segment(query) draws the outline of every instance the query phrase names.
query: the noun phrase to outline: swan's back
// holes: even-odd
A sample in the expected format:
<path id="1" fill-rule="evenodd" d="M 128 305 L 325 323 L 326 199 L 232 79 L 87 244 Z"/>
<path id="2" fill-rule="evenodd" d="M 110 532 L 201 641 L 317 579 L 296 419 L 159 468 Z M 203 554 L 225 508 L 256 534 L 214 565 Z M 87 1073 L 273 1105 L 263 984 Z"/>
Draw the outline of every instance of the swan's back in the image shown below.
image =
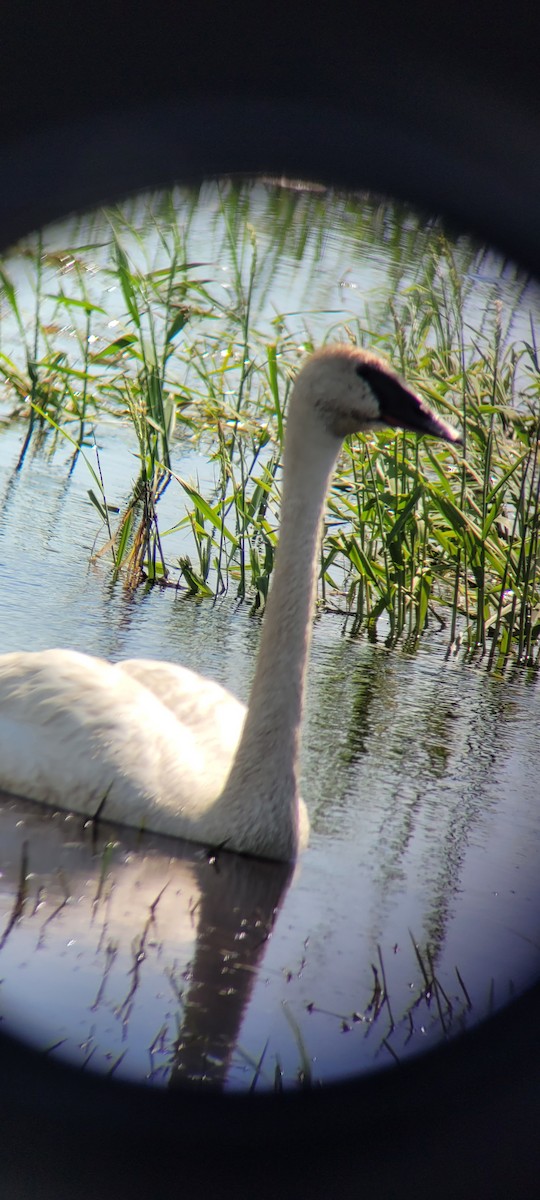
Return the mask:
<path id="1" fill-rule="evenodd" d="M 246 707 L 227 690 L 215 682 L 188 669 L 165 661 L 145 659 L 130 659 L 115 664 L 114 670 L 136 680 L 147 689 L 167 708 L 173 713 L 177 721 L 210 740 L 215 741 L 216 746 L 221 745 L 224 753 L 230 748 L 231 740 L 239 737 L 245 720 Z M 215 722 L 215 728 L 211 730 L 211 722 Z"/>
<path id="2" fill-rule="evenodd" d="M 226 781 L 245 719 L 245 707 L 222 687 L 184 668 L 149 660 L 132 660 L 116 665 L 69 650 L 51 650 L 38 653 L 17 653 L 0 656 L 0 755 L 2 788 L 15 794 L 93 816 L 99 810 L 103 818 L 197 839 L 196 820 L 207 813 Z"/>

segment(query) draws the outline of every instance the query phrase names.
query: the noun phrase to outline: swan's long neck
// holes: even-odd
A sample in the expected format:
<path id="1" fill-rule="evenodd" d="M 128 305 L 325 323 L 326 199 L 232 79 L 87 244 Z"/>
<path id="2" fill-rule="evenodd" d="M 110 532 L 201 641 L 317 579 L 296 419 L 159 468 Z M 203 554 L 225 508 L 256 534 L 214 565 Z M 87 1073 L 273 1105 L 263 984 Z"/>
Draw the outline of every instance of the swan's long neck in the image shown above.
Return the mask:
<path id="1" fill-rule="evenodd" d="M 289 415 L 284 460 L 280 535 L 272 581 L 264 619 L 256 670 L 244 730 L 224 793 L 228 804 L 248 814 L 252 833 L 260 837 L 256 852 L 270 857 L 293 858 L 297 852 L 299 833 L 298 786 L 298 760 L 307 662 L 310 643 L 318 565 L 320 529 L 326 495 L 340 444 L 317 420 L 305 421 L 301 405 L 295 407 L 293 396 Z"/>

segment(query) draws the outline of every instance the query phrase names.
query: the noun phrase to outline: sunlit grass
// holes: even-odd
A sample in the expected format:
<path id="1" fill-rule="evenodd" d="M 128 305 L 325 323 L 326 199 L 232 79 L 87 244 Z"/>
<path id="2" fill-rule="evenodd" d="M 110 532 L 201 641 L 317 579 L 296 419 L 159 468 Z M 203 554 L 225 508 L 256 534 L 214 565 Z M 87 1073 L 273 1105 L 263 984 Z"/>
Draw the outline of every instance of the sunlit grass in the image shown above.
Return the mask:
<path id="1" fill-rule="evenodd" d="M 281 254 L 318 256 L 329 228 L 329 206 L 335 204 L 356 226 L 360 253 L 402 233 L 393 248 L 386 295 L 366 296 L 364 317 L 336 324 L 329 314 L 326 337 L 374 347 L 384 354 L 435 407 L 463 429 L 463 449 L 390 431 L 353 438 L 345 445 L 329 498 L 321 555 L 320 606 L 342 613 L 346 630 L 413 646 L 429 624 L 444 631 L 449 653 L 464 652 L 501 671 L 510 661 L 536 668 L 540 657 L 540 608 L 538 522 L 540 481 L 538 397 L 540 376 L 533 315 L 530 336 L 517 343 L 511 335 L 513 311 L 503 307 L 495 284 L 473 329 L 470 319 L 472 288 L 484 254 L 468 242 L 451 242 L 436 222 L 424 225 L 372 201 L 267 189 L 267 217 L 274 235 L 263 256 L 252 218 L 250 185 L 220 185 L 215 188 L 209 219 L 219 231 L 229 269 L 225 286 L 217 264 L 197 261 L 190 252 L 190 227 L 200 199 L 196 191 L 150 199 L 144 212 L 110 210 L 96 223 L 96 240 L 45 253 L 40 238 L 23 249 L 34 269 L 34 313 L 29 324 L 6 266 L 0 276 L 2 303 L 13 319 L 14 345 L 0 347 L 0 372 L 15 415 L 28 423 L 17 467 L 22 470 L 29 446 L 44 438 L 51 447 L 64 432 L 74 442 L 72 465 L 104 412 L 130 422 L 137 437 L 138 465 L 131 490 L 114 525 L 107 500 L 107 481 L 95 475 L 88 492 L 106 527 L 102 548 L 112 555 L 113 571 L 132 589 L 143 583 L 175 584 L 200 597 L 228 593 L 263 608 L 272 572 L 279 520 L 283 428 L 290 386 L 304 353 L 314 347 L 307 313 L 300 338 L 297 322 L 278 312 L 270 326 L 259 317 Z M 177 489 L 179 518 L 173 529 L 191 533 L 191 551 L 179 561 L 171 560 L 159 515 L 159 498 L 170 487 Z M 175 469 L 179 448 L 198 444 L 214 463 L 215 485 L 204 494 L 197 483 Z M 96 303 L 91 283 L 96 272 L 121 299 L 121 312 L 109 322 L 105 302 Z M 405 275 L 409 261 L 418 262 L 413 283 Z M 158 258 L 148 262 L 149 239 L 158 249 Z"/>

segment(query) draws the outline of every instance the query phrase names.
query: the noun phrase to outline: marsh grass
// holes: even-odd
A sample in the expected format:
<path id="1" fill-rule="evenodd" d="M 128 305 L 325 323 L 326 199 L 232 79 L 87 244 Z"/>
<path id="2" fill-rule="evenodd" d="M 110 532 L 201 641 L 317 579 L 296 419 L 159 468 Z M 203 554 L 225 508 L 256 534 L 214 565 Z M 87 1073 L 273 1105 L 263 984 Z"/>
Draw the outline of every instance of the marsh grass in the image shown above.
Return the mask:
<path id="1" fill-rule="evenodd" d="M 160 582 L 213 599 L 226 592 L 264 608 L 273 566 L 278 525 L 283 428 L 291 382 L 303 354 L 314 346 L 309 317 L 279 313 L 265 325 L 260 312 L 271 296 L 272 277 L 284 252 L 297 264 L 310 252 L 315 270 L 331 225 L 329 208 L 354 225 L 359 254 L 390 245 L 387 292 L 365 297 L 362 315 L 327 323 L 324 337 L 375 347 L 389 358 L 444 416 L 463 427 L 464 444 L 458 448 L 391 431 L 352 439 L 345 445 L 330 495 L 321 550 L 320 606 L 342 614 L 345 629 L 413 647 L 430 622 L 445 630 L 449 654 L 464 653 L 500 672 L 513 662 L 536 668 L 540 660 L 539 511 L 539 370 L 534 311 L 530 316 L 530 336 L 514 339 L 513 323 L 528 302 L 527 279 L 514 287 L 512 304 L 504 303 L 504 264 L 479 309 L 474 296 L 487 254 L 463 239 L 451 241 L 437 222 L 425 223 L 367 198 L 343 198 L 265 187 L 264 240 L 254 224 L 252 184 L 221 184 L 213 189 L 208 219 L 220 245 L 218 262 L 206 263 L 190 254 L 190 230 L 202 198 L 195 191 L 150 198 L 144 211 L 110 210 L 95 223 L 94 239 L 51 253 L 39 238 L 22 249 L 33 264 L 34 311 L 25 317 L 6 263 L 0 275 L 3 306 L 10 315 L 14 346 L 0 352 L 0 371 L 17 416 L 28 422 L 17 468 L 36 439 L 52 449 L 62 435 L 73 442 L 72 468 L 103 412 L 129 421 L 136 435 L 138 465 L 132 488 L 113 526 L 103 478 L 96 470 L 89 494 L 106 527 L 105 550 L 128 588 Z M 179 451 L 198 445 L 214 466 L 214 487 L 205 489 L 176 469 Z M 170 530 L 161 528 L 158 503 L 168 488 L 177 488 L 179 519 Z M 170 562 L 166 536 L 178 530 L 191 535 L 191 554 Z M 92 284 L 95 275 L 114 291 L 115 320 L 107 321 L 107 303 Z M 345 294 L 351 269 L 346 267 L 339 285 Z"/>

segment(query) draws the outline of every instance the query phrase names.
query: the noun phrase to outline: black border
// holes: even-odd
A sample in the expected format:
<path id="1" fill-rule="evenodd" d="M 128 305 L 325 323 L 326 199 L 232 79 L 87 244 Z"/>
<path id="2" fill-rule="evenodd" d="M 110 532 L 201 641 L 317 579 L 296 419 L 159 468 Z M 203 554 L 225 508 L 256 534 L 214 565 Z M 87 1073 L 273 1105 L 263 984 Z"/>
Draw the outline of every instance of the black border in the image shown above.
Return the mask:
<path id="1" fill-rule="evenodd" d="M 5 245 L 44 223 L 145 188 L 232 172 L 282 174 L 390 194 L 446 216 L 451 222 L 490 241 L 532 271 L 540 274 L 540 200 L 538 18 L 529 0 L 499 12 L 486 3 L 429 6 L 421 2 L 314 6 L 276 3 L 262 10 L 240 3 L 91 3 L 83 9 L 54 0 L 43 6 L 23 0 L 2 14 L 2 97 L 0 104 L 0 243 Z M 540 1052 L 538 1046 L 539 986 L 490 1021 L 453 1044 L 399 1069 L 320 1092 L 253 1099 L 165 1094 L 81 1074 L 45 1059 L 6 1037 L 0 1037 L 0 1179 L 3 1197 L 67 1198 L 189 1195 L 244 1196 L 415 1196 L 429 1189 L 436 1198 L 535 1196 L 540 1189 Z"/>

